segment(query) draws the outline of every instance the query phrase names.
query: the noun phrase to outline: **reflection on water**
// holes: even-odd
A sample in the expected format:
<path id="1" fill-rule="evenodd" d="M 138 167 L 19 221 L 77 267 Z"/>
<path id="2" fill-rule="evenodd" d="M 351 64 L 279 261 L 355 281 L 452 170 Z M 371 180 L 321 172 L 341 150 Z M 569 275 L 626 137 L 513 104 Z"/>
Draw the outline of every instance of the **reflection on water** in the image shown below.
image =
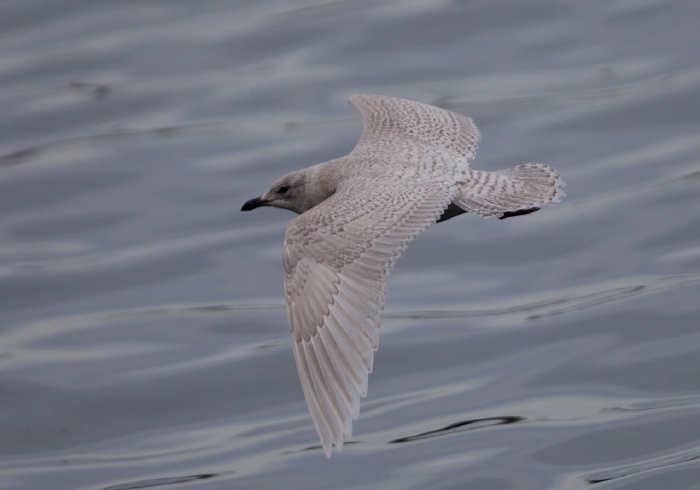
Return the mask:
<path id="1" fill-rule="evenodd" d="M 517 324 L 525 320 L 535 320 L 542 317 L 562 314 L 593 307 L 647 293 L 653 293 L 660 290 L 684 286 L 697 283 L 700 279 L 700 273 L 680 276 L 666 277 L 626 278 L 625 282 L 632 280 L 638 284 L 616 287 L 615 283 L 605 284 L 586 285 L 585 290 L 575 289 L 565 292 L 557 291 L 557 298 L 552 298 L 550 292 L 540 299 L 533 299 L 526 303 L 498 308 L 465 310 L 458 311 L 450 310 L 405 312 L 384 314 L 388 317 L 422 320 L 430 318 L 454 318 L 487 316 L 498 317 L 501 323 Z M 594 288 L 593 292 L 586 291 Z"/>
<path id="2" fill-rule="evenodd" d="M 442 428 L 414 435 L 400 438 L 389 441 L 391 443 L 399 443 L 410 442 L 421 439 L 446 435 L 451 433 L 477 429 L 487 427 L 516 423 L 524 420 L 523 417 L 504 416 L 506 417 L 494 417 L 471 420 L 462 421 L 451 424 Z"/>
<path id="3" fill-rule="evenodd" d="M 634 489 L 691 488 L 698 483 L 700 344 L 700 185 L 698 4 L 691 1 L 601 4 L 486 2 L 213 1 L 116 4 L 37 0 L 7 4 L 0 19 L 4 40 L 0 45 L 0 211 L 0 414 L 0 486 L 19 489 L 242 488 L 384 488 L 575 489 L 596 486 Z M 344 101 L 352 93 L 382 93 L 433 103 L 474 117 L 483 133 L 477 166 L 491 171 L 534 160 L 554 165 L 567 181 L 567 201 L 534 214 L 498 222 L 466 215 L 431 228 L 413 244 L 392 275 L 374 372 L 353 440 L 328 462 L 317 445 L 293 362 L 282 291 L 281 244 L 290 214 L 264 210 L 253 218 L 239 214 L 240 205 L 280 174 L 349 153 L 361 133 L 360 118 Z"/>
<path id="4" fill-rule="evenodd" d="M 194 475 L 178 477 L 159 478 L 147 480 L 142 480 L 109 486 L 104 488 L 103 490 L 127 490 L 148 488 L 160 486 L 172 485 L 191 482 L 213 478 L 217 476 L 213 474 L 200 474 L 198 475 Z"/>
<path id="5" fill-rule="evenodd" d="M 648 461 L 597 473 L 586 477 L 585 482 L 592 484 L 596 484 L 614 480 L 622 479 L 640 474 L 648 473 L 672 467 L 679 467 L 681 468 L 685 465 L 690 465 L 700 459 L 700 447 L 696 447 L 689 450 L 675 452 L 674 454 L 654 458 Z"/>

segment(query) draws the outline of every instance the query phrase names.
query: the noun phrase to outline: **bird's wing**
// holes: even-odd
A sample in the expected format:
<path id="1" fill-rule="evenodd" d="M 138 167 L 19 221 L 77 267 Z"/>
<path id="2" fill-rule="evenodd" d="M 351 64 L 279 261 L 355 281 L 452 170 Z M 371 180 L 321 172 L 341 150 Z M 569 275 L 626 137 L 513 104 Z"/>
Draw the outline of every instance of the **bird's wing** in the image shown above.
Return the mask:
<path id="1" fill-rule="evenodd" d="M 366 396 L 368 375 L 372 368 L 374 351 L 377 347 L 380 318 L 386 292 L 386 277 L 411 240 L 437 219 L 455 196 L 456 186 L 435 182 L 412 184 L 355 179 L 345 183 L 333 196 L 290 222 L 286 231 L 283 258 L 285 273 L 285 294 L 297 368 L 307 403 L 326 455 L 330 456 L 333 443 L 340 450 L 344 439 L 351 437 L 352 419 L 358 417 L 360 398 Z"/>
<path id="2" fill-rule="evenodd" d="M 363 118 L 364 128 L 362 135 L 351 155 L 362 156 L 384 156 L 384 159 L 399 160 L 422 164 L 436 159 L 451 166 L 459 164 L 464 167 L 468 167 L 468 161 L 474 158 L 480 137 L 479 130 L 470 118 L 441 108 L 409 100 L 379 95 L 353 95 L 348 100 L 357 110 Z"/>

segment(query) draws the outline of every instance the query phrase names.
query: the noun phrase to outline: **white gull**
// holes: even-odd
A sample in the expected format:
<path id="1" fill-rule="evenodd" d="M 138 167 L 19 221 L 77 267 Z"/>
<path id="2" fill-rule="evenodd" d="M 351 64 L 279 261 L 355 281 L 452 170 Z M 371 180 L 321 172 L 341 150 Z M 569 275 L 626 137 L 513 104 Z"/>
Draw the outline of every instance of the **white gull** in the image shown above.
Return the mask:
<path id="1" fill-rule="evenodd" d="M 278 179 L 266 193 L 245 203 L 242 211 L 268 206 L 283 208 L 300 214 L 287 225 L 284 243 L 285 295 L 296 363 L 306 401 L 326 456 L 330 456 L 334 444 L 339 451 L 344 441 L 351 437 L 352 421 L 358 417 L 361 397 L 365 397 L 375 351 L 378 345 L 378 330 L 386 292 L 386 279 L 396 261 L 414 238 L 431 225 L 466 212 L 485 217 L 505 218 L 529 213 L 563 198 L 563 181 L 554 169 L 545 164 L 529 163 L 504 170 L 489 172 L 471 169 L 468 162 L 474 158 L 480 136 L 479 130 L 470 118 L 419 102 L 379 95 L 355 95 L 348 99 L 364 120 L 364 132 L 350 155 L 293 172 Z"/>

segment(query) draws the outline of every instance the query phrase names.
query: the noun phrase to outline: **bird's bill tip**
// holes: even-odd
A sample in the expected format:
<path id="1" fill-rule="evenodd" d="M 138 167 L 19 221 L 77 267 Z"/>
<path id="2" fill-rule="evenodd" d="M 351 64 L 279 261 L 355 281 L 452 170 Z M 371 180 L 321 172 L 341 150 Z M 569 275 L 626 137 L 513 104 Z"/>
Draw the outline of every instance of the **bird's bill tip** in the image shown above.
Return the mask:
<path id="1" fill-rule="evenodd" d="M 249 211 L 268 204 L 268 201 L 260 197 L 256 197 L 245 202 L 240 211 Z"/>

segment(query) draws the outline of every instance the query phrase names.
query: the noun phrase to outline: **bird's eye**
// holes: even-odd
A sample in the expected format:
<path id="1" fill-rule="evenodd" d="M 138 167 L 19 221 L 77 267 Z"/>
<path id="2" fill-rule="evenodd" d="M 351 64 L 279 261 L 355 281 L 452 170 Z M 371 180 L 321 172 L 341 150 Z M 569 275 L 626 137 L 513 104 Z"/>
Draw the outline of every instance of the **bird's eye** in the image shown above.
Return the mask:
<path id="1" fill-rule="evenodd" d="M 289 190 L 289 186 L 287 185 L 281 185 L 278 191 L 280 194 L 284 194 Z"/>

